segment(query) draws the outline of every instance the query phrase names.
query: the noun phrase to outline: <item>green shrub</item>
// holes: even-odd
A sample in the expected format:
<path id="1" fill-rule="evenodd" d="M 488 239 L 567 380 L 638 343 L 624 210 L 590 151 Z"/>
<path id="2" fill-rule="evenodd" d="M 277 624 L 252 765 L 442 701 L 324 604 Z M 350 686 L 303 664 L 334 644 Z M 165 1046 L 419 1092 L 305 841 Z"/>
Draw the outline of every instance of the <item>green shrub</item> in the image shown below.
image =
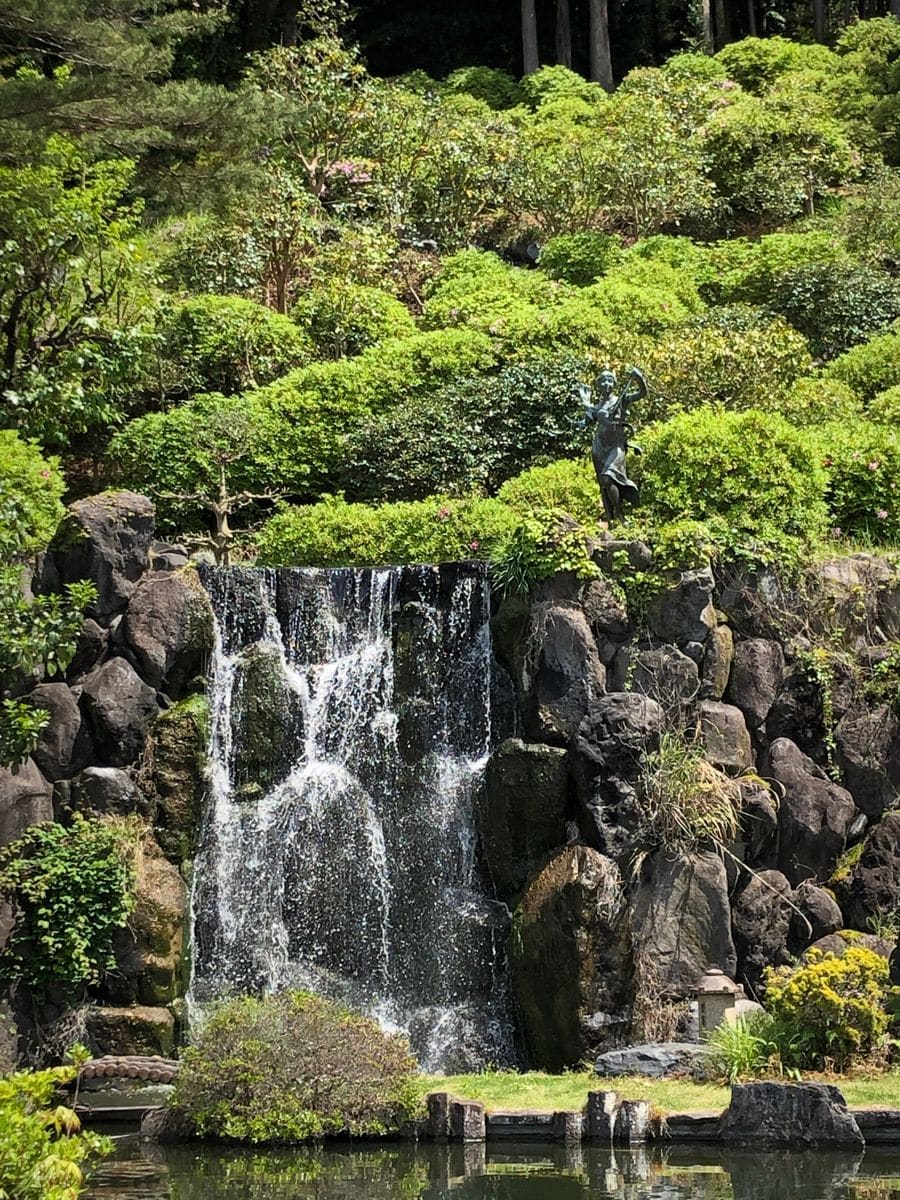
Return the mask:
<path id="1" fill-rule="evenodd" d="M 187 395 L 214 391 L 229 395 L 264 385 L 311 359 L 313 348 L 309 338 L 288 318 L 248 299 L 232 296 L 206 295 L 192 298 L 177 305 L 166 315 L 161 330 L 163 341 L 161 349 L 163 379 L 173 373 L 169 390 Z"/>
<path id="2" fill-rule="evenodd" d="M 599 282 L 584 289 L 580 299 L 591 303 L 613 324 L 632 333 L 656 335 L 701 313 L 705 306 L 690 276 L 663 262 L 636 258 L 625 267 L 614 268 Z"/>
<path id="3" fill-rule="evenodd" d="M 896 429 L 900 428 L 900 383 L 881 392 L 873 399 L 868 408 L 868 416 L 874 422 L 891 426 Z"/>
<path id="4" fill-rule="evenodd" d="M 842 57 L 845 67 L 861 75 L 875 94 L 891 91 L 894 86 L 896 64 L 900 58 L 900 24 L 894 15 L 860 20 L 843 29 L 835 47 L 838 54 Z"/>
<path id="5" fill-rule="evenodd" d="M 834 70 L 838 64 L 835 55 L 825 47 L 817 44 L 805 45 L 777 36 L 763 38 L 749 37 L 725 46 L 715 57 L 725 70 L 728 76 L 750 92 L 763 95 L 775 80 L 785 73 L 800 70 Z"/>
<path id="6" fill-rule="evenodd" d="M 699 83 L 718 82 L 725 79 L 727 73 L 722 63 L 706 54 L 691 52 L 681 52 L 670 57 L 661 67 L 662 72 L 671 78 L 691 83 Z"/>
<path id="7" fill-rule="evenodd" d="M 332 498 L 312 506 L 283 509 L 265 524 L 258 539 L 260 565 L 271 566 L 356 566 L 437 562 L 490 558 L 500 554 L 518 526 L 519 517 L 497 499 L 458 499 L 436 496 L 424 501 L 395 503 L 373 507 Z"/>
<path id="8" fill-rule="evenodd" d="M 416 333 L 415 323 L 407 308 L 395 297 L 375 287 L 353 284 L 343 280 L 337 284 L 314 287 L 305 291 L 291 314 L 298 326 L 308 334 L 322 358 L 341 358 L 359 354 L 368 347 L 389 338 L 404 338 Z"/>
<path id="9" fill-rule="evenodd" d="M 818 375 L 797 380 L 787 394 L 775 400 L 777 411 L 793 424 L 800 428 L 831 422 L 844 421 L 851 423 L 861 418 L 863 409 L 860 399 L 850 387 L 839 381 Z"/>
<path id="10" fill-rule="evenodd" d="M 642 488 L 642 504 L 651 517 L 664 522 L 685 518 L 710 523 L 726 552 L 789 550 L 794 538 L 793 550 L 824 531 L 827 513 L 823 500 L 825 474 L 807 437 L 777 414 L 758 411 L 734 412 L 706 407 L 675 416 L 642 432 L 644 453 L 635 470 Z"/>
<path id="11" fill-rule="evenodd" d="M 202 528 L 206 523 L 204 503 L 218 495 L 223 470 L 228 491 L 235 494 L 243 491 L 262 494 L 273 490 L 299 496 L 324 482 L 339 460 L 343 426 L 360 415 L 351 405 L 327 404 L 305 396 L 305 421 L 294 417 L 299 405 L 287 416 L 261 391 L 240 396 L 202 395 L 167 411 L 151 413 L 129 423 L 112 439 L 107 454 L 122 485 L 154 495 L 158 526 L 165 532 Z"/>
<path id="12" fill-rule="evenodd" d="M 900 430 L 869 421 L 859 420 L 824 425 L 810 432 L 809 436 L 827 472 L 828 480 L 826 495 L 832 526 L 846 536 L 859 538 L 879 544 L 895 544 L 900 541 L 900 494 L 895 484 L 900 477 Z"/>
<path id="13" fill-rule="evenodd" d="M 707 254 L 710 276 L 702 282 L 701 293 L 712 303 L 743 303 L 763 305 L 768 302 L 774 280 L 783 273 L 811 263 L 848 262 L 849 256 L 843 241 L 833 233 L 816 230 L 802 233 L 772 233 L 754 241 L 742 238 L 717 241 L 708 247 Z"/>
<path id="14" fill-rule="evenodd" d="M 868 402 L 881 392 L 900 384 L 900 331 L 893 331 L 876 336 L 867 342 L 852 348 L 831 362 L 825 372 L 827 377 L 844 382 L 860 395 L 864 401 Z"/>
<path id="15" fill-rule="evenodd" d="M 530 468 L 503 484 L 496 497 L 522 516 L 539 511 L 554 510 L 567 513 L 588 527 L 595 525 L 600 515 L 599 491 L 592 465 L 586 459 L 565 460 Z"/>
<path id="16" fill-rule="evenodd" d="M 586 286 L 596 281 L 620 259 L 622 251 L 619 239 L 609 234 L 598 231 L 584 231 L 578 233 L 557 235 L 549 240 L 541 249 L 540 266 L 551 278 L 561 280 L 579 286 Z"/>
<path id="17" fill-rule="evenodd" d="M 642 262 L 663 263 L 675 269 L 699 287 L 709 283 L 716 277 L 716 269 L 712 262 L 708 246 L 695 243 L 689 237 L 657 234 L 634 243 L 621 257 L 621 270 L 626 273 L 635 260 Z"/>
<path id="18" fill-rule="evenodd" d="M 820 1069 L 832 1063 L 842 1070 L 877 1047 L 885 1036 L 889 1017 L 885 1009 L 889 982 L 888 962 L 884 957 L 862 948 L 848 947 L 841 957 L 812 950 L 807 953 L 807 963 L 799 968 L 768 968 L 765 974 L 766 1008 L 779 1027 L 778 1041 L 782 1063 L 804 1069 Z"/>
<path id="19" fill-rule="evenodd" d="M 81 1133 L 79 1120 L 73 1110 L 59 1103 L 59 1091 L 76 1078 L 77 1068 L 66 1066 L 38 1072 L 20 1071 L 0 1079 L 0 1195 L 16 1200 L 76 1200 L 85 1185 L 84 1166 L 93 1158 L 112 1153 L 112 1142 L 92 1132 Z"/>
<path id="20" fill-rule="evenodd" d="M 521 95 L 519 85 L 512 75 L 504 71 L 482 66 L 470 66 L 459 68 L 450 73 L 444 82 L 444 88 L 451 93 L 467 93 L 486 103 L 494 110 L 501 110 L 513 107 L 521 101 Z"/>
<path id="21" fill-rule="evenodd" d="M 416 1065 L 405 1039 L 385 1033 L 376 1022 L 309 993 L 293 992 L 258 999 L 247 997 L 229 1001 L 212 1014 L 202 1027 L 195 1044 L 185 1049 L 172 1103 L 194 1123 L 201 1134 L 254 1143 L 293 1143 L 341 1133 L 368 1137 L 394 1132 L 414 1115 L 417 1103 Z"/>
<path id="22" fill-rule="evenodd" d="M 811 350 L 816 356 L 829 359 L 882 331 L 900 316 L 900 284 L 884 271 L 841 262 L 818 262 L 796 267 L 775 277 L 768 304 L 808 338 Z"/>
<path id="23" fill-rule="evenodd" d="M 560 100 L 575 99 L 594 104 L 602 103 L 608 96 L 598 84 L 589 82 L 572 70 L 561 65 L 543 66 L 537 71 L 525 76 L 520 82 L 519 89 L 525 103 L 535 109 Z"/>
<path id="24" fill-rule="evenodd" d="M 33 826 L 0 853 L 0 889 L 9 895 L 20 912 L 11 937 L 0 957 L 0 979 L 7 983 L 22 979 L 39 997 L 50 985 L 71 994 L 84 984 L 96 984 L 113 964 L 112 945 L 116 930 L 123 928 L 133 907 L 134 865 L 138 829 L 131 822 L 76 817 L 70 827 L 52 823 Z"/>
<path id="25" fill-rule="evenodd" d="M 585 446 L 585 435 L 575 427 L 581 411 L 576 392 L 577 382 L 588 374 L 588 363 L 572 356 L 532 357 L 490 375 L 470 377 L 418 397 L 365 424 L 351 435 L 346 453 L 345 488 L 354 497 L 366 499 L 422 499 L 439 491 L 461 495 L 479 488 L 492 490 L 523 466 L 548 457 L 577 453 Z"/>
<path id="26" fill-rule="evenodd" d="M 642 402 L 639 420 L 662 416 L 678 409 L 689 409 L 705 404 L 718 403 L 735 410 L 777 407 L 798 378 L 810 373 L 813 363 L 804 338 L 781 318 L 765 321 L 748 313 L 727 314 L 713 308 L 707 316 L 668 332 L 652 347 L 642 363 L 652 387 L 650 398 Z M 721 328 L 723 318 L 729 327 Z"/>
<path id="27" fill-rule="evenodd" d="M 424 328 L 431 329 L 463 326 L 500 336 L 507 325 L 534 319 L 540 307 L 550 304 L 559 292 L 560 285 L 548 279 L 545 273 L 507 266 L 495 254 L 465 249 L 445 259 L 440 273 L 430 286 L 422 320 Z"/>
<path id="28" fill-rule="evenodd" d="M 0 430 L 0 565 L 28 556 L 46 548 L 64 514 L 61 498 L 64 491 L 64 483 L 55 458 L 44 458 L 37 446 L 21 440 L 12 430 Z"/>

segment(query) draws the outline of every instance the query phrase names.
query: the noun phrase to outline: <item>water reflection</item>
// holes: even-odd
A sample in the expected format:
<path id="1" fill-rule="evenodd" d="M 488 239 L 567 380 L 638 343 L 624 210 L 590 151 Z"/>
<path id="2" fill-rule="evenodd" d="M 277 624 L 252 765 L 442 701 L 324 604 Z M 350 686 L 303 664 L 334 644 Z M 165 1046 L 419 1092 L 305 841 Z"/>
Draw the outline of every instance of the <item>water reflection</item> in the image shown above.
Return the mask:
<path id="1" fill-rule="evenodd" d="M 732 1153 L 716 1147 L 674 1146 L 630 1151 L 513 1145 L 363 1147 L 250 1152 L 211 1147 L 142 1147 L 133 1139 L 120 1139 L 115 1157 L 99 1167 L 88 1194 L 91 1200 L 289 1200 L 311 1197 L 321 1200 L 499 1200 L 841 1200 L 900 1200 L 900 1150 L 869 1150 L 865 1155 Z"/>

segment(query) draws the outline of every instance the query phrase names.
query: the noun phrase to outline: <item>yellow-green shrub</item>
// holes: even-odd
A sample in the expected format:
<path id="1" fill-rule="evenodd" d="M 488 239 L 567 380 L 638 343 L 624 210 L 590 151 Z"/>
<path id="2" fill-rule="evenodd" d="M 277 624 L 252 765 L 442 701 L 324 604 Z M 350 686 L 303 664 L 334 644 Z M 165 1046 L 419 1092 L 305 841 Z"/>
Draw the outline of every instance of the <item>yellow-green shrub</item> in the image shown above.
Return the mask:
<path id="1" fill-rule="evenodd" d="M 806 964 L 798 968 L 768 968 L 765 975 L 767 1009 L 779 1026 L 778 1045 L 784 1065 L 820 1069 L 831 1059 L 841 1070 L 877 1047 L 887 1031 L 888 1017 L 885 1006 L 888 995 L 889 971 L 887 960 L 871 950 L 850 946 L 841 957 L 812 950 L 808 952 Z"/>

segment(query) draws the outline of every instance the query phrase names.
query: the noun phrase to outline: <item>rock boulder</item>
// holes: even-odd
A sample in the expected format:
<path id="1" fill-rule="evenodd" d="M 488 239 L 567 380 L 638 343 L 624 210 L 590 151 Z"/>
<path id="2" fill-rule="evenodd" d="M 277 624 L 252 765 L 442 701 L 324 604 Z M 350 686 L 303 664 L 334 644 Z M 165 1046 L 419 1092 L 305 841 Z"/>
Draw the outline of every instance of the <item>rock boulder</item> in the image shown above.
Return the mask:
<path id="1" fill-rule="evenodd" d="M 828 880 L 844 847 L 855 811 L 853 798 L 846 790 L 835 783 L 788 738 L 778 738 L 768 749 L 768 773 L 780 785 L 782 797 L 779 807 L 779 843 L 778 866 L 793 885 L 809 878 L 821 883 Z"/>
<path id="2" fill-rule="evenodd" d="M 784 1146 L 792 1149 L 814 1147 L 862 1149 L 864 1141 L 854 1117 L 847 1109 L 843 1096 L 835 1086 L 818 1083 L 789 1083 L 756 1082 L 733 1085 L 731 1102 L 720 1121 L 719 1136 L 726 1143 L 745 1146 Z"/>
<path id="3" fill-rule="evenodd" d="M 176 572 L 156 572 L 144 576 L 137 585 L 130 600 L 123 624 L 124 639 L 134 654 L 142 676 L 151 686 L 177 699 L 191 680 L 201 672 L 204 659 L 212 648 L 213 616 L 208 596 L 191 570 Z"/>
<path id="4" fill-rule="evenodd" d="M 94 671 L 84 680 L 81 697 L 81 705 L 97 753 L 101 761 L 114 766 L 126 766 L 134 762 L 144 747 L 148 727 L 158 711 L 155 691 L 144 682 L 124 658 L 118 657 L 109 660 Z"/>
<path id="5" fill-rule="evenodd" d="M 0 768 L 0 848 L 18 839 L 30 826 L 53 820 L 52 786 L 42 775 L 33 759 L 29 758 L 16 769 Z"/>

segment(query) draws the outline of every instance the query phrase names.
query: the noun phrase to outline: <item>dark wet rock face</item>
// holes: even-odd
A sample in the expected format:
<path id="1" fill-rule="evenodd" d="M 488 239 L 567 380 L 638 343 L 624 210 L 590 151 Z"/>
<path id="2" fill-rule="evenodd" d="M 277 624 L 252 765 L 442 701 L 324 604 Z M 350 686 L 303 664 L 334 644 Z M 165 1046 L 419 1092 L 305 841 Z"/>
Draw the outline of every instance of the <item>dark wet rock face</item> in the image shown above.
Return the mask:
<path id="1" fill-rule="evenodd" d="M 49 715 L 48 723 L 41 734 L 33 754 L 34 759 L 45 778 L 53 782 L 70 777 L 92 760 L 93 748 L 89 733 L 83 722 L 77 698 L 65 683 L 44 683 L 35 688 L 25 699 L 33 707 L 45 710 Z"/>
<path id="2" fill-rule="evenodd" d="M 867 837 L 859 861 L 840 891 L 840 902 L 847 924 L 853 929 L 866 930 L 873 919 L 900 912 L 900 811 L 886 815 Z"/>
<path id="3" fill-rule="evenodd" d="M 853 798 L 848 791 L 830 780 L 824 770 L 787 738 L 780 738 L 769 747 L 768 772 L 781 789 L 782 796 L 779 808 L 779 868 L 794 885 L 808 878 L 822 883 L 828 880 L 844 848 L 855 811 Z"/>
<path id="4" fill-rule="evenodd" d="M 814 1083 L 790 1084 L 766 1083 L 733 1084 L 731 1103 L 720 1121 L 719 1135 L 722 1140 L 735 1146 L 782 1146 L 795 1149 L 809 1147 L 862 1148 L 864 1143 L 862 1135 L 854 1117 L 847 1109 L 843 1096 L 835 1086 Z"/>
<path id="5" fill-rule="evenodd" d="M 791 961 L 788 945 L 793 909 L 793 899 L 791 885 L 779 871 L 763 871 L 753 875 L 735 900 L 733 910 L 733 925 L 739 975 L 749 988 L 751 995 L 761 995 L 763 991 L 763 975 L 766 967 L 784 965 Z"/>
<path id="6" fill-rule="evenodd" d="M 564 744 L 579 726 L 584 713 L 605 690 L 605 671 L 584 612 L 576 605 L 549 604 L 536 606 L 532 611 L 531 633 L 531 660 L 526 667 L 525 697 L 526 727 L 533 738 Z"/>
<path id="7" fill-rule="evenodd" d="M 209 600 L 192 571 L 158 572 L 145 576 L 136 587 L 130 601 L 123 625 L 124 639 L 132 650 L 142 677 L 152 686 L 175 698 L 180 697 L 191 680 L 199 674 L 212 647 L 213 617 Z"/>
<path id="8" fill-rule="evenodd" d="M 0 768 L 0 848 L 16 841 L 30 826 L 53 820 L 52 786 L 43 776 L 34 761 L 29 758 L 18 769 Z"/>
<path id="9" fill-rule="evenodd" d="M 124 658 L 119 657 L 110 660 L 90 674 L 82 683 L 81 706 L 97 753 L 110 765 L 125 766 L 135 761 L 144 745 L 148 727 L 158 711 L 155 690 L 144 682 L 133 668 Z"/>

